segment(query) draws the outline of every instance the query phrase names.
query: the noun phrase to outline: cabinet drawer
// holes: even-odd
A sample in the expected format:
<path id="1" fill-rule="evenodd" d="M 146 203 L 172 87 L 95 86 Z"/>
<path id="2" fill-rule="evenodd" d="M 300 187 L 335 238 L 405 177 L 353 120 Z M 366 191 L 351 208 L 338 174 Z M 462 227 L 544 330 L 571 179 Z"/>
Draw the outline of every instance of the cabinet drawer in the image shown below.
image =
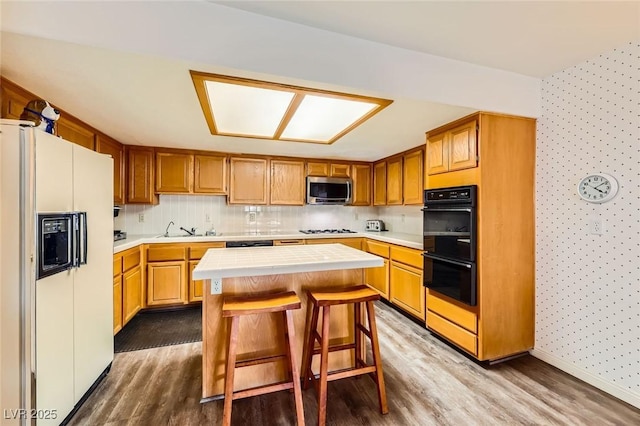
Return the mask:
<path id="1" fill-rule="evenodd" d="M 474 355 L 477 355 L 477 336 L 430 311 L 427 311 L 427 319 L 426 321 L 427 327 L 458 346 Z"/>
<path id="2" fill-rule="evenodd" d="M 304 240 L 298 239 L 289 239 L 287 240 L 275 240 L 274 243 L 275 246 L 294 245 L 302 245 L 304 244 Z"/>
<path id="3" fill-rule="evenodd" d="M 130 252 L 123 254 L 123 273 L 139 265 L 140 263 L 140 249 L 135 249 L 135 251 Z"/>
<path id="4" fill-rule="evenodd" d="M 466 310 L 434 295 L 427 292 L 427 309 L 456 324 L 474 333 L 477 333 L 477 317 L 475 313 Z"/>
<path id="5" fill-rule="evenodd" d="M 122 272 L 122 256 L 118 254 L 114 256 L 113 261 L 113 276 L 115 277 L 119 276 Z"/>
<path id="6" fill-rule="evenodd" d="M 386 258 L 389 258 L 390 252 L 390 246 L 386 244 L 368 240 L 365 241 L 366 246 L 365 247 L 367 252 Z"/>
<path id="7" fill-rule="evenodd" d="M 214 242 L 216 243 L 211 243 L 204 245 L 192 247 L 189 248 L 189 259 L 198 260 L 202 258 L 208 249 L 213 248 L 225 248 L 225 242 Z"/>
<path id="8" fill-rule="evenodd" d="M 149 247 L 147 251 L 147 262 L 161 261 L 186 260 L 186 248 L 182 247 Z"/>
<path id="9" fill-rule="evenodd" d="M 412 249 L 395 246 L 391 246 L 391 259 L 395 261 L 400 262 L 423 270 L 423 261 L 422 252 L 419 250 Z"/>

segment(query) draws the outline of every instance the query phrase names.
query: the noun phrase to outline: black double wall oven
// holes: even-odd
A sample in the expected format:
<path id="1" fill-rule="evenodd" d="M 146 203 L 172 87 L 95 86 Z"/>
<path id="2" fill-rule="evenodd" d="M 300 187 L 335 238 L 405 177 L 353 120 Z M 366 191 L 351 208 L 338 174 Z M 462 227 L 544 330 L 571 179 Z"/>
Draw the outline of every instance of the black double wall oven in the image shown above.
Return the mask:
<path id="1" fill-rule="evenodd" d="M 423 221 L 424 265 L 423 285 L 433 291 L 440 293 L 473 307 L 477 304 L 477 269 L 476 264 L 477 230 L 477 185 L 469 186 L 424 190 L 424 196 Z"/>

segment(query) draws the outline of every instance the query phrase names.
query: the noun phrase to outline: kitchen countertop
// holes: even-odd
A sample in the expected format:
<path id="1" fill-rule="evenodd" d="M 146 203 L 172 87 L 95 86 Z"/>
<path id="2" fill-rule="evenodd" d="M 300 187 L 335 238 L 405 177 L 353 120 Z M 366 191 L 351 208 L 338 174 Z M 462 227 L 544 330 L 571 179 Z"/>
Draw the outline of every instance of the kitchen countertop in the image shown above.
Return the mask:
<path id="1" fill-rule="evenodd" d="M 338 243 L 332 244 L 232 248 L 209 249 L 193 271 L 193 279 L 208 279 L 283 274 L 379 267 L 384 265 L 382 258 Z"/>
<path id="2" fill-rule="evenodd" d="M 160 235 L 128 235 L 126 239 L 114 242 L 114 254 L 142 244 L 167 243 L 191 243 L 214 242 L 264 240 L 305 239 L 350 238 L 366 238 L 421 250 L 423 249 L 423 235 L 416 235 L 386 231 L 380 232 L 361 232 L 342 234 L 307 234 L 297 231 L 288 231 L 275 231 L 251 233 L 237 233 L 232 232 L 228 233 L 223 232 L 216 236 L 187 236 L 163 237 Z"/>

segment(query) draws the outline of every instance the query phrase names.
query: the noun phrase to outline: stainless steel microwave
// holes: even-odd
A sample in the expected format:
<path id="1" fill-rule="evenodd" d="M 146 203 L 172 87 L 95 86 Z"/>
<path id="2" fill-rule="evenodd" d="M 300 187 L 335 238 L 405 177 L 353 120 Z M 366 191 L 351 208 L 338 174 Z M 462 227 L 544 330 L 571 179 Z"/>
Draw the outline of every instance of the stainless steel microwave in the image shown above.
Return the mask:
<path id="1" fill-rule="evenodd" d="M 346 205 L 351 203 L 352 193 L 352 183 L 351 179 L 347 178 L 319 177 L 307 176 L 306 184 L 307 204 Z"/>

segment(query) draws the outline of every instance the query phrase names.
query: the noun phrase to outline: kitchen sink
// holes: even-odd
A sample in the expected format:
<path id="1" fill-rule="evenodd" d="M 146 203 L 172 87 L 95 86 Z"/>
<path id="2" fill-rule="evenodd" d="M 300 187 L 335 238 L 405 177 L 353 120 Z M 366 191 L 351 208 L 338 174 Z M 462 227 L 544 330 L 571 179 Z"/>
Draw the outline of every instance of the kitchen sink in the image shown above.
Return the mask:
<path id="1" fill-rule="evenodd" d="M 156 238 L 179 238 L 184 237 L 182 238 L 201 237 L 215 237 L 220 236 L 223 234 L 221 233 L 216 233 L 215 235 L 199 234 L 192 235 L 182 234 L 178 234 L 160 235 Z"/>

